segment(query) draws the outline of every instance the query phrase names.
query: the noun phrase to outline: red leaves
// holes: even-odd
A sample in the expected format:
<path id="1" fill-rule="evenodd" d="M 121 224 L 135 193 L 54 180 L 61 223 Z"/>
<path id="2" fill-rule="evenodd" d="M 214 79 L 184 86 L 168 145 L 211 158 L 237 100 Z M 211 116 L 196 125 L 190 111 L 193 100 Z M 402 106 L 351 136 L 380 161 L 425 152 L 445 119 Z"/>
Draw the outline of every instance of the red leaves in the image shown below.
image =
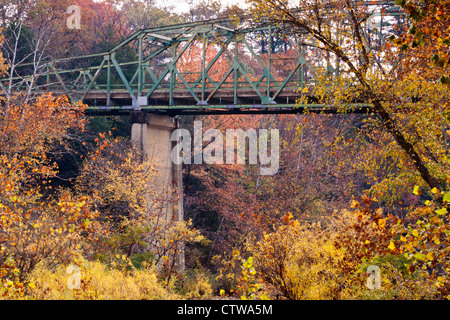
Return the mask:
<path id="1" fill-rule="evenodd" d="M 292 224 L 291 218 L 292 219 L 293 217 L 292 212 L 291 214 L 290 211 L 288 215 L 283 215 L 282 220 L 283 221 L 283 225 L 288 225 Z"/>

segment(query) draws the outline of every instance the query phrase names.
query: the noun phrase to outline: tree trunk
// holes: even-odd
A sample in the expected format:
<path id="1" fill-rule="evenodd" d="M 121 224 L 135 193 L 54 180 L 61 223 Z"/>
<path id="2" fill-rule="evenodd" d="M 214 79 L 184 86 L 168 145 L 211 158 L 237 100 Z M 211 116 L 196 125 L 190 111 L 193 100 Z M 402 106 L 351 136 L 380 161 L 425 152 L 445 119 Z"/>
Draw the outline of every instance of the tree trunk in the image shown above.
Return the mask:
<path id="1" fill-rule="evenodd" d="M 442 191 L 442 186 L 436 178 L 431 175 L 428 169 L 416 151 L 411 143 L 407 141 L 403 134 L 398 129 L 388 112 L 384 109 L 379 99 L 373 97 L 373 93 L 370 93 L 372 102 L 375 108 L 376 113 L 379 115 L 388 132 L 390 132 L 395 140 L 398 144 L 407 154 L 412 161 L 417 170 L 420 174 L 423 180 L 428 184 L 430 188 L 436 188 Z"/>

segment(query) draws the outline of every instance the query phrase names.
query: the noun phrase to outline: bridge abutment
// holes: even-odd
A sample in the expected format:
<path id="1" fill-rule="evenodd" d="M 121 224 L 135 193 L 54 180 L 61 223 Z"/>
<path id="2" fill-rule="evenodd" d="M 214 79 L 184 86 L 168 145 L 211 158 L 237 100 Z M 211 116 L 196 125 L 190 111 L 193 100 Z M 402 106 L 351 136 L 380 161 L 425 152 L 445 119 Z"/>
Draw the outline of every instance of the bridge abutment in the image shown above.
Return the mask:
<path id="1" fill-rule="evenodd" d="M 182 176 L 182 166 L 174 163 L 171 158 L 171 152 L 174 144 L 171 140 L 172 132 L 179 127 L 178 119 L 173 117 L 142 112 L 134 112 L 130 114 L 132 125 L 131 137 L 133 146 L 137 147 L 141 150 L 144 161 L 149 161 L 155 164 L 157 172 L 153 186 L 158 204 L 153 200 L 149 200 L 148 206 L 149 210 L 162 215 L 168 221 L 180 221 L 184 220 L 183 203 Z M 179 271 L 184 271 L 185 266 L 184 259 L 184 245 L 181 245 L 175 257 L 175 268 Z"/>

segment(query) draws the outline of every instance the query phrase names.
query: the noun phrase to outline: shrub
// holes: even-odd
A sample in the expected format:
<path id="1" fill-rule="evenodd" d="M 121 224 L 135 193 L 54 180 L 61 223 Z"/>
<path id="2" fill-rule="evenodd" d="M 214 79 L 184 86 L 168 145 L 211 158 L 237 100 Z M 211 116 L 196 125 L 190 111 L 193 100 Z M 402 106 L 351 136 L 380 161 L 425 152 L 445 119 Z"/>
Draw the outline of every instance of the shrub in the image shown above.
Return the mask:
<path id="1" fill-rule="evenodd" d="M 338 267 L 338 261 L 343 255 L 341 251 L 337 250 L 326 232 L 321 231 L 318 225 L 304 226 L 297 221 L 292 221 L 288 224 L 280 227 L 275 233 L 265 234 L 263 239 L 256 243 L 248 245 L 256 263 L 256 269 L 264 281 L 274 287 L 273 295 L 281 295 L 288 299 L 339 299 L 340 290 L 339 281 L 340 271 Z"/>
<path id="2" fill-rule="evenodd" d="M 78 276 L 76 272 L 70 271 L 69 266 L 63 265 L 50 269 L 39 266 L 30 274 L 28 280 L 34 284 L 34 288 L 30 290 L 27 298 L 31 299 L 48 300 L 86 300 L 145 300 L 180 299 L 181 297 L 173 292 L 171 283 L 166 286 L 159 282 L 157 271 L 153 268 L 143 268 L 139 270 L 128 271 L 111 268 L 97 261 L 78 261 L 79 276 L 79 287 L 76 282 L 71 284 L 71 279 Z"/>

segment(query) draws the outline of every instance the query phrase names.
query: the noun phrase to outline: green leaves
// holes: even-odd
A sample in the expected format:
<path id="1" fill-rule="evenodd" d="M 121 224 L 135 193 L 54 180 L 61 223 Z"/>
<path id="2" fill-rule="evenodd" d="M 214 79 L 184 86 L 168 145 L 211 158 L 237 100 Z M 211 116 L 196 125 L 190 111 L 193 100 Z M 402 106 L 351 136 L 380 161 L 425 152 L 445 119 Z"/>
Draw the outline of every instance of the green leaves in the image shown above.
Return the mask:
<path id="1" fill-rule="evenodd" d="M 439 80 L 439 84 L 440 83 L 444 85 L 450 85 L 450 77 L 448 77 L 444 75 L 443 74 Z"/>
<path id="2" fill-rule="evenodd" d="M 418 252 L 414 254 L 414 258 L 417 260 L 426 261 L 427 259 L 426 255 L 422 253 Z"/>
<path id="3" fill-rule="evenodd" d="M 443 201 L 450 202 L 450 193 L 446 193 L 445 195 L 444 193 L 443 200 Z"/>

